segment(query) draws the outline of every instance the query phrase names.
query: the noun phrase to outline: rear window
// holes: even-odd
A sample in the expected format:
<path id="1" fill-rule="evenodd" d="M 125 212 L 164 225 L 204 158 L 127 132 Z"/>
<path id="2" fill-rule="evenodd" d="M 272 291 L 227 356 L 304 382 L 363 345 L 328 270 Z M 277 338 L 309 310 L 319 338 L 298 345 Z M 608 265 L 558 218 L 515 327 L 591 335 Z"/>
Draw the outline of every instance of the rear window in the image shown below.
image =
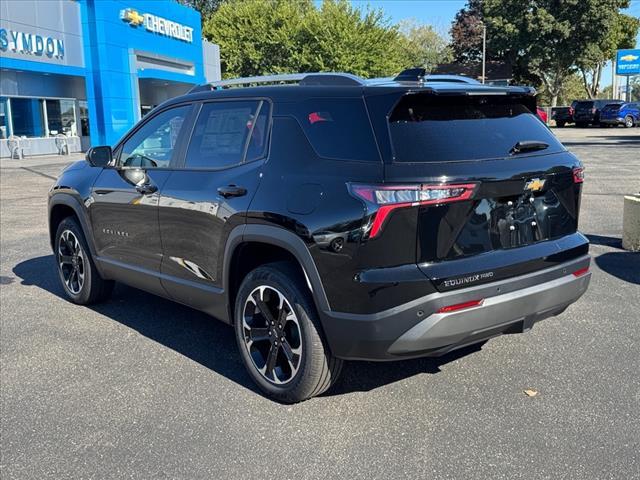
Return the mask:
<path id="1" fill-rule="evenodd" d="M 364 103 L 363 98 L 314 98 L 300 103 L 298 111 L 298 119 L 314 149 L 322 157 L 343 160 L 372 161 L 380 162 L 378 151 Z"/>
<path id="2" fill-rule="evenodd" d="M 440 97 L 428 95 L 406 95 L 399 103 L 389 118 L 389 128 L 396 162 L 440 162 L 487 159 L 506 157 L 517 142 L 530 140 L 546 142 L 550 147 L 535 154 L 561 152 L 563 148 L 546 126 L 525 106 L 508 97 L 480 96 L 454 96 Z"/>
<path id="3" fill-rule="evenodd" d="M 587 102 L 579 102 L 577 103 L 575 108 L 578 109 L 589 109 L 593 108 L 594 104 L 594 102 L 589 101 Z"/>

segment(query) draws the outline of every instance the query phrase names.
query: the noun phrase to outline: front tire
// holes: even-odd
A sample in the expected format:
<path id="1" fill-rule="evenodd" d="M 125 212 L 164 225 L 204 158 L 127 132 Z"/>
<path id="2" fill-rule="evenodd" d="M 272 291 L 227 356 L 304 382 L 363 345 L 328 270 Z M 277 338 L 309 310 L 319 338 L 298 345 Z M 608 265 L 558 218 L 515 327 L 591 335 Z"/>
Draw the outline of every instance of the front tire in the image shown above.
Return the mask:
<path id="1" fill-rule="evenodd" d="M 236 300 L 234 322 L 236 337 L 242 360 L 249 374 L 261 390 L 271 398 L 284 403 L 296 403 L 323 393 L 337 380 L 342 367 L 342 360 L 333 357 L 328 348 L 313 301 L 302 277 L 294 266 L 287 262 L 276 262 L 259 267 L 247 275 L 240 286 Z"/>
<path id="2" fill-rule="evenodd" d="M 102 279 L 97 270 L 90 253 L 83 231 L 75 218 L 67 217 L 59 225 L 57 229 L 54 255 L 60 280 L 67 297 L 76 304 L 85 305 L 99 302 L 108 298 L 113 290 L 114 282 Z"/>
<path id="3" fill-rule="evenodd" d="M 634 125 L 634 121 L 632 116 L 631 115 L 627 115 L 624 120 L 624 126 L 627 128 L 632 128 Z"/>

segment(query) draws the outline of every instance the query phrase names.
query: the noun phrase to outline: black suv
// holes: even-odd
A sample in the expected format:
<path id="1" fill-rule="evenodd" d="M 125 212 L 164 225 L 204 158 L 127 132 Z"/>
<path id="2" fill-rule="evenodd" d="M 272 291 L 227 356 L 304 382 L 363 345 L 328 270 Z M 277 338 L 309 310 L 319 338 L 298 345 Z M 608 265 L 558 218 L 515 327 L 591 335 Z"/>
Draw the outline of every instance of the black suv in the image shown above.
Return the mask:
<path id="1" fill-rule="evenodd" d="M 575 103 L 573 118 L 577 127 L 585 127 L 590 124 L 595 125 L 600 125 L 600 112 L 606 105 L 615 104 L 621 104 L 625 102 L 618 100 L 614 100 L 597 99 L 593 100 L 582 100 Z"/>
<path id="2" fill-rule="evenodd" d="M 368 81 L 346 74 L 308 74 L 226 81 L 197 88 L 154 109 L 114 147 L 93 147 L 85 161 L 70 165 L 51 188 L 49 199 L 50 237 L 62 286 L 72 301 L 84 305 L 107 298 L 116 280 L 195 308 L 234 326 L 240 353 L 248 372 L 263 391 L 281 402 L 298 402 L 323 392 L 337 379 L 344 359 L 391 360 L 437 355 L 502 334 L 527 331 L 539 320 L 561 313 L 586 291 L 590 279 L 588 241 L 577 230 L 583 174 L 582 165 L 536 117 L 535 92 L 528 88 L 425 81 L 419 75 L 412 79 Z"/>

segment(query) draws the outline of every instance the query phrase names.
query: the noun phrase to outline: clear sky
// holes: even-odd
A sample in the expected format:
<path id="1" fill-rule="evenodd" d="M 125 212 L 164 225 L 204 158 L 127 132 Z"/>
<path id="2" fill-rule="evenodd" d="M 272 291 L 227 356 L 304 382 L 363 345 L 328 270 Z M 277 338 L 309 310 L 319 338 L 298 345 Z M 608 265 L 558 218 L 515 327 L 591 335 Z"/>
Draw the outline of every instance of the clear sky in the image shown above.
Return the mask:
<path id="1" fill-rule="evenodd" d="M 466 4 L 466 0 L 351 0 L 353 4 L 365 8 L 369 5 L 375 8 L 382 8 L 394 23 L 409 18 L 414 18 L 420 22 L 432 25 L 440 34 L 448 35 L 448 31 L 456 13 Z M 640 17 L 640 0 L 631 0 L 631 6 L 625 13 Z M 603 71 L 602 86 L 611 85 L 611 65 Z M 636 47 L 640 47 L 640 33 L 636 40 Z"/>

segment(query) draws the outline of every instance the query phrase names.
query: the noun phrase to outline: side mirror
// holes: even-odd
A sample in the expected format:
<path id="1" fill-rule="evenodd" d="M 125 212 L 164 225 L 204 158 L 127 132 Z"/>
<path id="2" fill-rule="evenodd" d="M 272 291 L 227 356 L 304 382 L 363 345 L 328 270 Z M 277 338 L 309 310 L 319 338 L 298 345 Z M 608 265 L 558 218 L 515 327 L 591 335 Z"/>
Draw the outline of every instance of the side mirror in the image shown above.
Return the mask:
<path id="1" fill-rule="evenodd" d="M 98 167 L 105 167 L 112 162 L 112 150 L 110 146 L 97 146 L 89 149 L 86 154 L 86 160 L 91 166 Z"/>

